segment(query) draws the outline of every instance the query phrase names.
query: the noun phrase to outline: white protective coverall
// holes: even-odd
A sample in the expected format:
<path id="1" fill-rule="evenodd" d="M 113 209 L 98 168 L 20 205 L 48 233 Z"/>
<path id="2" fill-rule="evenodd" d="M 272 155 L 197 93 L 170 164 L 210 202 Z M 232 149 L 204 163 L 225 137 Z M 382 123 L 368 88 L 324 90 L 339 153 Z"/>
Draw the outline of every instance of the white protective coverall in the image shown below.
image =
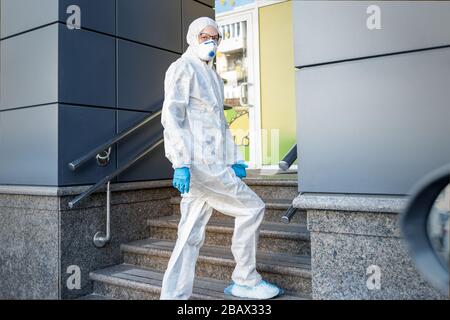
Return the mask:
<path id="1" fill-rule="evenodd" d="M 265 210 L 265 205 L 261 198 L 237 176 L 230 166 L 243 158 L 234 142 L 224 115 L 224 89 L 223 81 L 213 67 L 213 60 L 207 63 L 199 59 L 195 50 L 200 32 L 209 25 L 215 27 L 220 34 L 219 28 L 214 20 L 204 17 L 196 20 L 190 25 L 187 36 L 188 48 L 185 53 L 168 68 L 165 79 L 165 99 L 163 104 L 161 120 L 164 130 L 164 138 L 165 154 L 172 164 L 172 168 L 189 167 L 191 176 L 190 189 L 188 193 L 183 193 L 180 206 L 181 218 L 178 227 L 178 237 L 163 278 L 161 299 L 188 299 L 192 293 L 197 258 L 205 236 L 205 228 L 214 208 L 224 214 L 235 217 L 235 225 L 231 248 L 236 264 L 231 278 L 236 284 L 254 286 L 262 279 L 256 268 L 256 253 L 260 226 Z"/>

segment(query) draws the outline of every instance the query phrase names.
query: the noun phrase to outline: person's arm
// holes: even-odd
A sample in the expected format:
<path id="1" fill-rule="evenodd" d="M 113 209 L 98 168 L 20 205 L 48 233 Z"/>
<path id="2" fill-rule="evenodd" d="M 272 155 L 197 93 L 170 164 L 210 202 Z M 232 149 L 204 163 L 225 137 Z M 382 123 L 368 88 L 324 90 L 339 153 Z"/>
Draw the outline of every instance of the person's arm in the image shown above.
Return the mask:
<path id="1" fill-rule="evenodd" d="M 164 129 L 164 139 L 165 155 L 172 164 L 172 168 L 190 167 L 191 161 L 191 138 L 188 130 L 182 130 L 186 120 L 186 108 L 188 107 L 190 92 L 190 86 L 191 80 L 187 70 L 182 67 L 178 64 L 174 63 L 167 70 L 164 83 L 165 97 L 162 109 L 161 122 Z"/>

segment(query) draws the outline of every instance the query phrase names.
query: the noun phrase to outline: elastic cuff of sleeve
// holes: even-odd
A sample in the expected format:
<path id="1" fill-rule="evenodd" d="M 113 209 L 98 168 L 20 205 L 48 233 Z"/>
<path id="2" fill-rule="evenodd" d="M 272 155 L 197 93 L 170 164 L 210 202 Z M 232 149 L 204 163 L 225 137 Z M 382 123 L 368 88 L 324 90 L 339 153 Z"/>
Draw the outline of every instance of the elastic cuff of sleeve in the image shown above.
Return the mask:
<path id="1" fill-rule="evenodd" d="M 172 165 L 173 170 L 174 169 L 177 169 L 185 167 L 190 168 L 190 164 L 182 164 L 178 165 Z"/>

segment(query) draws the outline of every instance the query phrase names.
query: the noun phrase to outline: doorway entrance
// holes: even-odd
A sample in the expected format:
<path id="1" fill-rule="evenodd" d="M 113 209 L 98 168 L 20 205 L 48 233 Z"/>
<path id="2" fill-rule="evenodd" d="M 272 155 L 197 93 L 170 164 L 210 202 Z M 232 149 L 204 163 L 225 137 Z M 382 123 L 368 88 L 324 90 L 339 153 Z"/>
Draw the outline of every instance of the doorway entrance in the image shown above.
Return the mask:
<path id="1" fill-rule="evenodd" d="M 224 81 L 225 115 L 236 144 L 237 144 L 249 165 L 249 168 L 257 168 L 259 161 L 259 151 L 257 130 L 260 124 L 257 115 L 259 108 L 256 107 L 257 102 L 255 90 L 256 86 L 255 67 L 255 58 L 253 24 L 255 20 L 252 12 L 244 12 L 238 14 L 218 16 L 216 21 L 221 29 L 223 38 L 219 46 L 216 61 L 216 68 L 218 73 Z"/>

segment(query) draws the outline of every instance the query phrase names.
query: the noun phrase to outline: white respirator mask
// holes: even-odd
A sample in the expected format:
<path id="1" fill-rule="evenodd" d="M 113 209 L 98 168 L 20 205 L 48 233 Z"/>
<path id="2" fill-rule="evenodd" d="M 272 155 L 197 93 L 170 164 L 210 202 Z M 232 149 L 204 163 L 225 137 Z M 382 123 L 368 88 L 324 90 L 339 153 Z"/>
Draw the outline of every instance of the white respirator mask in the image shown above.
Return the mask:
<path id="1" fill-rule="evenodd" d="M 217 45 L 215 41 L 213 40 L 209 40 L 202 43 L 198 44 L 196 49 L 198 57 L 203 60 L 205 61 L 209 61 L 213 59 L 216 55 L 217 49 Z"/>

